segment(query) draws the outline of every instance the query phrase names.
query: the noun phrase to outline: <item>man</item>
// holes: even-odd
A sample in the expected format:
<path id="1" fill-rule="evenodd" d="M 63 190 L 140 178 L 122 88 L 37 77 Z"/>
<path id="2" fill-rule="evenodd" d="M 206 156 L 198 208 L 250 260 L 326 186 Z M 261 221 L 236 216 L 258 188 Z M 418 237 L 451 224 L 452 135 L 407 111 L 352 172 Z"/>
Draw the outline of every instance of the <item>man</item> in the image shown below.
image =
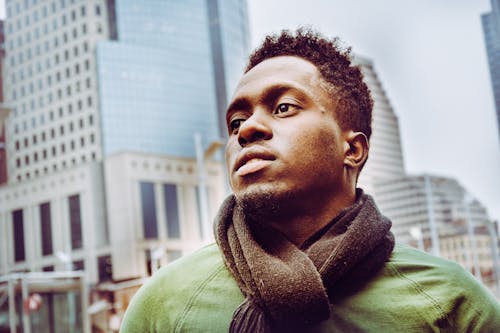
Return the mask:
<path id="1" fill-rule="evenodd" d="M 254 52 L 227 110 L 228 143 L 226 149 L 226 162 L 233 194 L 223 204 L 216 219 L 216 245 L 210 245 L 161 269 L 136 295 L 125 316 L 122 332 L 385 332 L 401 331 L 486 332 L 500 331 L 500 307 L 490 294 L 458 265 L 394 243 L 390 230 L 391 222 L 379 213 L 372 198 L 355 187 L 358 175 L 367 159 L 371 132 L 372 101 L 359 69 L 351 64 L 348 51 L 341 51 L 336 40 L 330 41 L 311 31 L 300 30 L 293 34 L 284 31 L 278 36 L 267 37 L 262 46 Z"/>

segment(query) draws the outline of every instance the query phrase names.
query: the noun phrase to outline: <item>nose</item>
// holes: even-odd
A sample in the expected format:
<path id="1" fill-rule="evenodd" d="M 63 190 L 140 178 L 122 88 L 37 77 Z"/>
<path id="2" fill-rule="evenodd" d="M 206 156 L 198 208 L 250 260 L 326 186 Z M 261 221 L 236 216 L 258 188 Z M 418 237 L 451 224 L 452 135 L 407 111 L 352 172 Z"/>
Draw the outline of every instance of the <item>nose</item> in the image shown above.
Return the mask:
<path id="1" fill-rule="evenodd" d="M 266 121 L 266 116 L 265 111 L 261 110 L 257 110 L 247 119 L 241 124 L 238 133 L 238 140 L 239 144 L 243 147 L 251 143 L 261 140 L 269 140 L 272 136 L 272 129 Z"/>

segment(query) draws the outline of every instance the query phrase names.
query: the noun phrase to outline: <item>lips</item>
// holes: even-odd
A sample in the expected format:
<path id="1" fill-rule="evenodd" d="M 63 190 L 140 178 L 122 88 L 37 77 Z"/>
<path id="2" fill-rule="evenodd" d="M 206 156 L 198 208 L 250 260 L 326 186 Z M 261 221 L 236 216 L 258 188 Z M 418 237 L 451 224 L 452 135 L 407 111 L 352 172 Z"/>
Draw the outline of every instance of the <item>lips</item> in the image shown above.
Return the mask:
<path id="1" fill-rule="evenodd" d="M 268 151 L 262 148 L 251 148 L 241 151 L 236 160 L 234 171 L 238 176 L 242 176 L 256 172 L 264 168 L 269 165 L 272 161 L 276 159 L 274 155 Z"/>

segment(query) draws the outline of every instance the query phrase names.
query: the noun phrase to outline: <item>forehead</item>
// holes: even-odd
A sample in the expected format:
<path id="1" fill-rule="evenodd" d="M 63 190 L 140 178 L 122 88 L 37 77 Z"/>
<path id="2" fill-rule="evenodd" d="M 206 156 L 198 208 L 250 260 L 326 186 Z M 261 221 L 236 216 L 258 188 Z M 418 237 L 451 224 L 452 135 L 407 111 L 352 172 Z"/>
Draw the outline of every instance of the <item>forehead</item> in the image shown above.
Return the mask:
<path id="1" fill-rule="evenodd" d="M 296 56 L 280 56 L 265 60 L 254 67 L 243 76 L 236 89 L 234 98 L 242 94 L 264 90 L 266 86 L 279 85 L 285 85 L 298 86 L 310 93 L 320 93 L 316 90 L 321 88 L 322 77 L 315 65 L 308 61 Z"/>

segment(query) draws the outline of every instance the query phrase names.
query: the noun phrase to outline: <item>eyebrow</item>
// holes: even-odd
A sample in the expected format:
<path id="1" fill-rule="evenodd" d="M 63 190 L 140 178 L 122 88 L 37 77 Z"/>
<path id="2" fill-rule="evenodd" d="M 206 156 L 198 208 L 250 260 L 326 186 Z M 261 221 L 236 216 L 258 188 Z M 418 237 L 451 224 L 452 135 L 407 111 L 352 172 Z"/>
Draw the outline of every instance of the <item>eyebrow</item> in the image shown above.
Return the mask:
<path id="1" fill-rule="evenodd" d="M 266 88 L 266 89 L 259 98 L 258 103 L 261 104 L 270 104 L 275 102 L 275 100 L 282 96 L 285 92 L 292 91 L 299 95 L 302 100 L 306 94 L 302 90 L 298 88 L 293 85 L 287 84 L 276 84 Z M 227 109 L 226 114 L 226 118 L 233 112 L 237 110 L 241 110 L 248 111 L 251 107 L 251 103 L 248 97 L 243 96 L 243 97 L 238 98 L 231 103 Z"/>

